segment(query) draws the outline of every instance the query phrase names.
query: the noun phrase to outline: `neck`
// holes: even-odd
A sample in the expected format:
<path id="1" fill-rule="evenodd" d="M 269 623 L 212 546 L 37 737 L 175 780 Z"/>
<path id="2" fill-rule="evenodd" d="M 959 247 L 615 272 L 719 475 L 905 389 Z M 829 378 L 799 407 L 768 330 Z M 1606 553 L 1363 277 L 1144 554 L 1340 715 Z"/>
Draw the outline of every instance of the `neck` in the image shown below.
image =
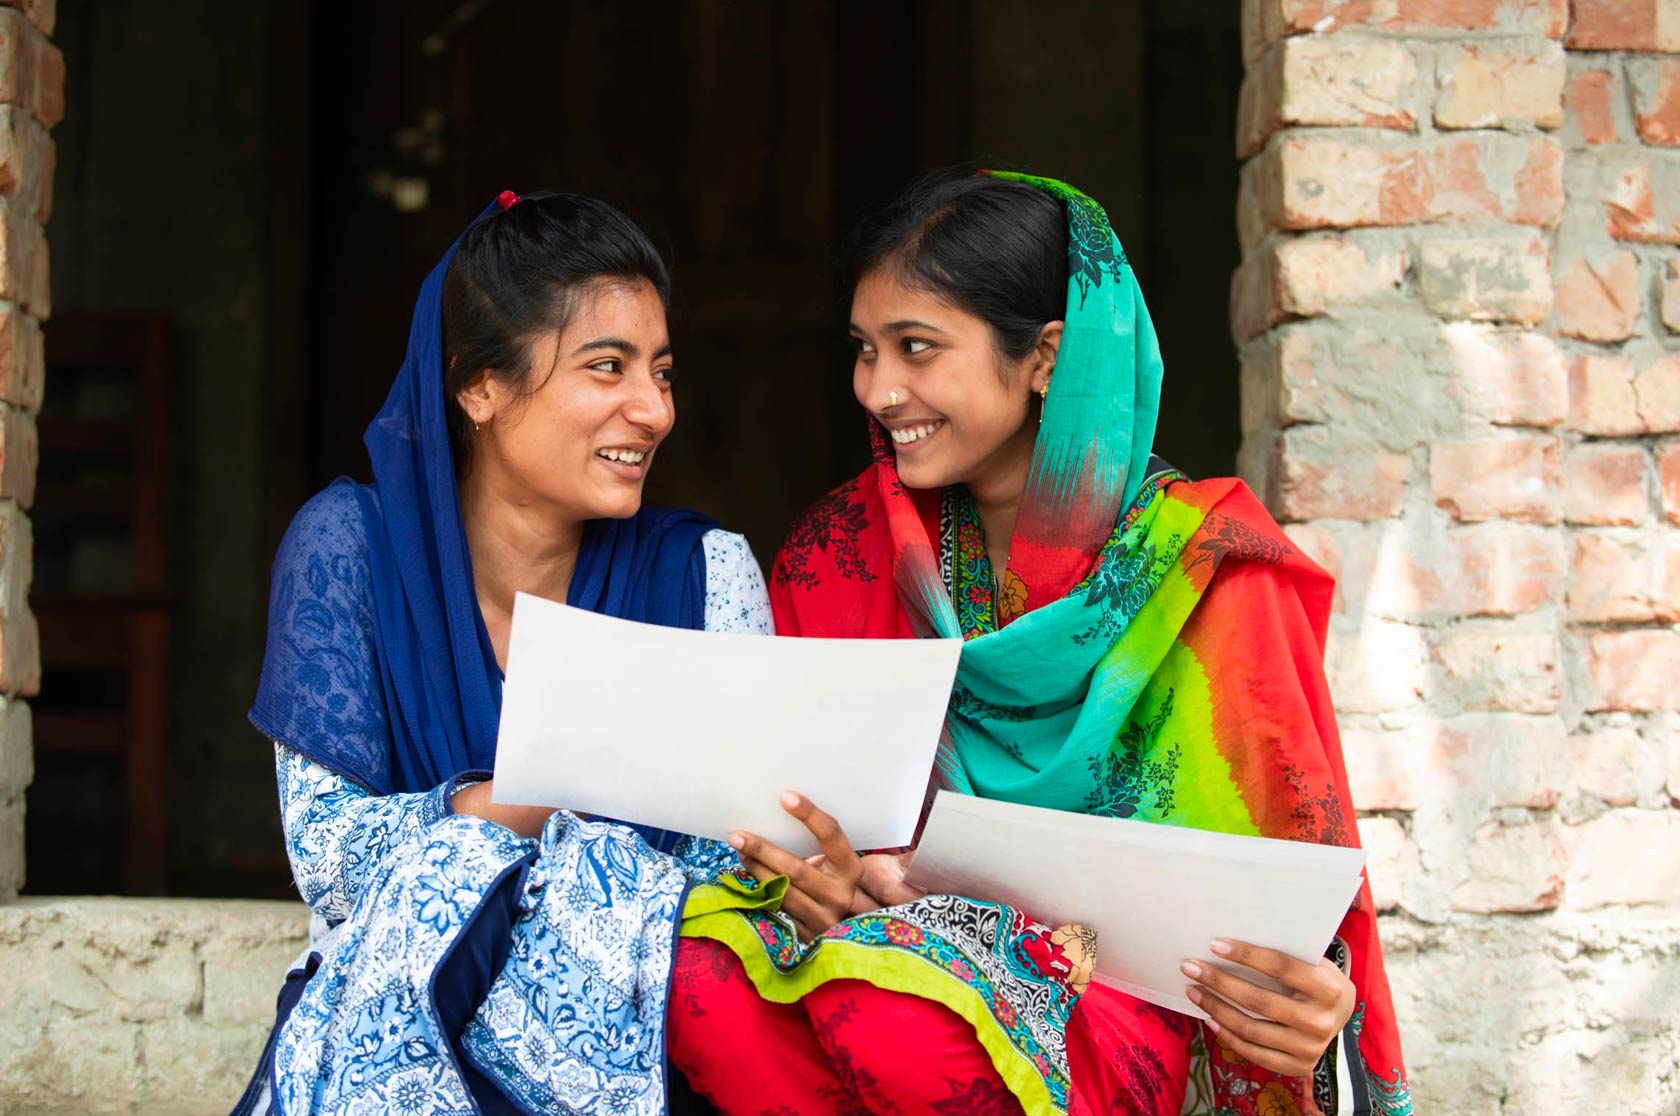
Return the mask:
<path id="1" fill-rule="evenodd" d="M 480 460 L 459 486 L 462 518 L 473 566 L 474 585 L 482 611 L 511 614 L 515 592 L 523 592 L 564 602 L 576 562 L 584 528 L 583 521 L 560 515 L 530 499 L 529 494 L 498 469 L 493 460 Z"/>
<path id="2" fill-rule="evenodd" d="M 985 531 L 988 552 L 996 573 L 1000 578 L 1007 565 L 1015 526 L 1030 468 L 1035 430 L 1028 427 L 995 454 L 966 482 Z"/>

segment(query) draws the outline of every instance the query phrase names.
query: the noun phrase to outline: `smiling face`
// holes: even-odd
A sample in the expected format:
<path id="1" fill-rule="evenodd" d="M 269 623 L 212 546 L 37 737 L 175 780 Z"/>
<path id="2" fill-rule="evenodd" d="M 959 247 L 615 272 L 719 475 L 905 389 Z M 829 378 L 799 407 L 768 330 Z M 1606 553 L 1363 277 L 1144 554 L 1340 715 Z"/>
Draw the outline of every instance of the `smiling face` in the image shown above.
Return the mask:
<path id="1" fill-rule="evenodd" d="M 960 482 L 995 499 L 1011 500 L 1024 487 L 1039 419 L 1035 392 L 1051 379 L 1062 323 L 1047 323 L 1037 346 L 1022 359 L 1013 361 L 998 352 L 987 321 L 956 307 L 929 292 L 904 285 L 886 268 L 875 268 L 860 279 L 852 297 L 851 334 L 857 346 L 853 389 L 860 403 L 887 428 L 894 444 L 899 477 L 909 488 L 932 489 Z"/>
<path id="2" fill-rule="evenodd" d="M 664 307 L 651 283 L 608 281 L 574 293 L 575 308 L 563 331 L 539 335 L 530 342 L 528 395 L 518 397 L 512 384 L 486 373 L 470 380 L 458 397 L 462 410 L 477 425 L 474 468 L 505 499 L 562 520 L 629 518 L 640 509 L 644 482 L 660 444 L 673 427 L 672 358 Z"/>

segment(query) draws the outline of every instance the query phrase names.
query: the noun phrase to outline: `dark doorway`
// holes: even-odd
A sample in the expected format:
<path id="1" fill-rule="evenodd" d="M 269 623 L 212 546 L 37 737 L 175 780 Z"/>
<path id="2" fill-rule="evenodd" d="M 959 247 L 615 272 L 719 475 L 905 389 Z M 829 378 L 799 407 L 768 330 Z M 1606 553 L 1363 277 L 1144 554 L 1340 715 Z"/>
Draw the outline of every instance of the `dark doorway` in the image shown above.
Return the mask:
<path id="1" fill-rule="evenodd" d="M 850 393 L 843 313 L 831 277 L 832 247 L 857 215 L 923 172 L 957 162 L 1036 169 L 1076 183 L 1108 207 L 1153 309 L 1169 371 L 1158 449 L 1195 475 L 1229 473 L 1238 441 L 1236 362 L 1226 323 L 1227 282 L 1237 260 L 1233 134 L 1241 66 L 1237 6 L 1080 0 L 1031 6 L 988 0 L 598 5 L 575 0 L 367 0 L 361 4 L 171 5 L 169 14 L 135 0 L 60 0 L 60 30 L 71 81 L 55 219 L 55 301 L 67 310 L 164 312 L 180 330 L 179 494 L 170 570 L 182 601 L 171 667 L 170 890 L 198 894 L 284 894 L 290 885 L 278 835 L 269 753 L 243 721 L 261 656 L 268 557 L 296 506 L 335 475 L 367 475 L 360 438 L 402 357 L 415 290 L 451 237 L 501 189 L 551 188 L 593 194 L 614 202 L 647 228 L 674 265 L 679 423 L 651 483 L 653 501 L 697 506 L 748 537 L 766 565 L 796 511 L 862 465 L 865 426 Z M 162 129 L 194 178 L 141 182 L 119 172 L 149 151 L 146 129 Z M 49 867 L 60 833 L 31 828 L 30 890 L 87 890 Z M 194 66 L 167 64 L 176 39 L 196 49 Z M 145 213 L 163 214 L 169 233 L 132 230 Z M 30 801 L 59 778 L 43 766 Z M 141 87 L 151 114 L 129 103 Z"/>

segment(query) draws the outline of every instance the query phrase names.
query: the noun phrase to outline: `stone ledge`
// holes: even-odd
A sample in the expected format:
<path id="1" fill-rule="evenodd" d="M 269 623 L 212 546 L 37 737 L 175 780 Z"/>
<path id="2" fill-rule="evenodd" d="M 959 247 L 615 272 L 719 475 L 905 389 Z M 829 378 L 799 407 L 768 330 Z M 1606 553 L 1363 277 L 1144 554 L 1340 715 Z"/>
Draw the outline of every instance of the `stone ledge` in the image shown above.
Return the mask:
<path id="1" fill-rule="evenodd" d="M 0 905 L 0 967 L 9 975 L 0 993 L 0 1109 L 7 1112 L 113 1114 L 226 1112 L 244 1087 L 267 1034 L 284 970 L 307 944 L 308 909 L 301 903 L 87 897 L 32 897 Z"/>

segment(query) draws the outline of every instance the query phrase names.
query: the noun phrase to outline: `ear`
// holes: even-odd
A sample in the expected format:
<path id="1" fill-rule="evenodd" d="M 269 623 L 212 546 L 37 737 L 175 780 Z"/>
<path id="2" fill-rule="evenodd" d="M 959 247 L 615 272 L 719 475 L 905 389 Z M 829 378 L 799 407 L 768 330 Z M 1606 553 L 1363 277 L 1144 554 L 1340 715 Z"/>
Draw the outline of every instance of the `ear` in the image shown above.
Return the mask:
<path id="1" fill-rule="evenodd" d="M 471 378 L 457 393 L 457 402 L 470 421 L 477 425 L 481 425 L 492 422 L 504 401 L 500 383 L 487 368 Z"/>
<path id="2" fill-rule="evenodd" d="M 1053 320 L 1043 326 L 1036 344 L 1029 358 L 1031 372 L 1029 382 L 1030 389 L 1035 393 L 1049 383 L 1057 360 L 1065 323 L 1061 320 Z"/>

